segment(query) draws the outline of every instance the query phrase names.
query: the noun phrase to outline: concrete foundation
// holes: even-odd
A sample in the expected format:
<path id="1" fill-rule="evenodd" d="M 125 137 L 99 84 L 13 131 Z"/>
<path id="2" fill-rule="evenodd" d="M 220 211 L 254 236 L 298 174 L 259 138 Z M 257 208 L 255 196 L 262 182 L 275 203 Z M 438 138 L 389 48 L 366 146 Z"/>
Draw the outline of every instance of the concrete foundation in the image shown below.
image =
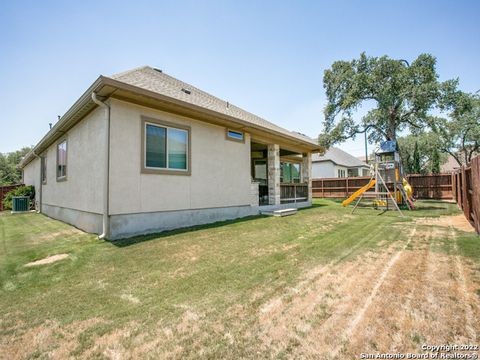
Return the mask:
<path id="1" fill-rule="evenodd" d="M 110 216 L 110 233 L 109 240 L 115 240 L 134 236 L 160 232 L 199 225 L 208 224 L 220 221 L 230 220 L 255 215 L 259 215 L 261 211 L 271 211 L 290 208 L 302 208 L 311 206 L 311 201 L 302 202 L 261 206 L 249 206 L 251 205 L 240 206 L 187 210 L 156 212 L 115 215 Z M 100 234 L 102 231 L 102 215 L 82 211 L 43 204 L 41 212 L 50 217 L 72 225 L 80 229 L 89 233 Z"/>
<path id="2" fill-rule="evenodd" d="M 50 217 L 64 222 L 74 226 L 79 229 L 80 229 L 89 233 L 101 234 L 102 230 L 102 215 L 94 213 L 86 212 L 78 210 L 66 208 L 44 204 L 42 204 L 42 213 Z"/>
<path id="3" fill-rule="evenodd" d="M 295 208 L 299 209 L 302 208 L 311 207 L 313 202 L 309 201 L 302 201 L 304 202 L 291 203 L 287 203 L 276 205 L 267 205 L 261 206 L 259 207 L 259 211 L 263 212 L 264 211 L 272 211 L 291 208 Z"/>
<path id="4" fill-rule="evenodd" d="M 110 240 L 114 240 L 139 235 L 153 233 L 211 223 L 239 218 L 259 214 L 259 207 L 245 206 L 241 206 L 201 209 L 172 211 L 118 215 L 112 215 L 110 218 Z"/>

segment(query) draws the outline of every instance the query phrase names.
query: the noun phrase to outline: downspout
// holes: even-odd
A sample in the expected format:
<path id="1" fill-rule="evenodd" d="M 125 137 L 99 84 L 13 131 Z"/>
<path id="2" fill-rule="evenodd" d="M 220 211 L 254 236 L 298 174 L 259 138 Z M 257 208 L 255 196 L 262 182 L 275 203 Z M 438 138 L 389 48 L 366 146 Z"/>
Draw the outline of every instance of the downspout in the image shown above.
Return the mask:
<path id="1" fill-rule="evenodd" d="M 98 105 L 106 110 L 106 121 L 107 129 L 106 127 L 105 150 L 105 162 L 104 167 L 106 172 L 104 177 L 103 192 L 103 213 L 102 230 L 102 234 L 99 235 L 99 239 L 107 239 L 109 235 L 109 175 L 110 171 L 109 167 L 110 161 L 110 106 L 105 103 L 98 98 L 96 93 L 92 91 L 91 99 Z"/>
<path id="2" fill-rule="evenodd" d="M 37 213 L 41 213 L 42 204 L 43 176 L 43 165 L 42 158 L 32 150 L 33 155 L 40 161 L 40 168 L 39 195 L 39 208 L 37 209 Z"/>

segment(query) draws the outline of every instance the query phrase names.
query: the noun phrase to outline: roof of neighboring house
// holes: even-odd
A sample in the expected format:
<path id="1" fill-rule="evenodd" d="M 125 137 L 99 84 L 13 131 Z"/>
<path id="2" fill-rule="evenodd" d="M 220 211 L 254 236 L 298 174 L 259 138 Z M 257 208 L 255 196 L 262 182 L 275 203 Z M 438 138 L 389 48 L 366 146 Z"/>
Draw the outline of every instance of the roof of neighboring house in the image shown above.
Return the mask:
<path id="1" fill-rule="evenodd" d="M 318 151 L 322 150 L 318 143 L 305 135 L 285 129 L 201 90 L 187 83 L 181 81 L 164 73 L 160 70 L 148 66 L 144 66 L 109 76 L 100 76 L 58 121 L 55 125 L 25 157 L 20 163 L 20 167 L 24 167 L 28 163 L 47 147 L 51 145 L 55 140 L 78 122 L 96 106 L 91 97 L 93 92 L 104 98 L 112 96 L 128 100 L 133 99 L 139 101 L 157 102 L 176 111 L 213 118 L 249 132 L 255 131 L 278 137 L 311 151 Z"/>
<path id="2" fill-rule="evenodd" d="M 317 154 L 313 154 L 312 158 L 312 162 L 323 162 L 330 161 L 338 165 L 349 167 L 368 167 L 368 164 L 367 164 L 356 157 L 351 155 L 344 151 L 336 147 L 331 147 L 326 151 L 324 155 Z"/>
<path id="3" fill-rule="evenodd" d="M 441 173 L 448 173 L 452 172 L 456 169 L 460 168 L 460 166 L 453 156 L 449 154 L 445 163 L 441 165 L 440 169 Z"/>

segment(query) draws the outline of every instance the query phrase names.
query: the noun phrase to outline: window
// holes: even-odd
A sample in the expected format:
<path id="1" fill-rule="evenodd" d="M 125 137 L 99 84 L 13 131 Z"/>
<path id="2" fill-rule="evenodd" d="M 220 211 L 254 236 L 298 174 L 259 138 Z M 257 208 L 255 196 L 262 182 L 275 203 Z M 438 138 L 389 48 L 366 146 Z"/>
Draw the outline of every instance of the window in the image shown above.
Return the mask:
<path id="1" fill-rule="evenodd" d="M 357 168 L 351 168 L 353 169 L 348 169 L 348 176 L 351 177 L 355 177 L 359 176 L 359 169 Z"/>
<path id="2" fill-rule="evenodd" d="M 254 160 L 254 179 L 258 181 L 262 184 L 267 184 L 267 161 L 265 160 Z"/>
<path id="3" fill-rule="evenodd" d="M 346 171 L 344 170 L 338 169 L 338 177 L 341 178 L 345 178 L 346 176 Z"/>
<path id="4" fill-rule="evenodd" d="M 244 142 L 244 134 L 243 132 L 231 130 L 227 129 L 226 136 L 227 139 L 241 142 Z"/>
<path id="5" fill-rule="evenodd" d="M 301 176 L 300 169 L 300 164 L 296 163 L 292 163 L 292 169 L 291 167 L 292 173 L 292 177 L 293 183 L 300 183 Z"/>
<path id="6" fill-rule="evenodd" d="M 41 170 L 42 184 L 46 184 L 47 182 L 47 158 L 45 157 L 41 157 Z"/>
<path id="7" fill-rule="evenodd" d="M 57 180 L 66 180 L 67 174 L 67 140 L 63 140 L 62 142 L 58 143 L 57 148 Z"/>
<path id="8" fill-rule="evenodd" d="M 144 143 L 142 164 L 143 162 L 142 172 L 147 173 L 166 173 L 189 174 L 189 150 L 189 137 L 190 129 L 187 127 L 176 127 L 177 125 L 162 122 L 157 120 L 143 119 L 143 137 Z"/>
<path id="9" fill-rule="evenodd" d="M 298 163 L 285 162 L 281 162 L 280 166 L 281 168 L 280 181 L 282 183 L 300 183 L 301 179 L 301 165 Z"/>

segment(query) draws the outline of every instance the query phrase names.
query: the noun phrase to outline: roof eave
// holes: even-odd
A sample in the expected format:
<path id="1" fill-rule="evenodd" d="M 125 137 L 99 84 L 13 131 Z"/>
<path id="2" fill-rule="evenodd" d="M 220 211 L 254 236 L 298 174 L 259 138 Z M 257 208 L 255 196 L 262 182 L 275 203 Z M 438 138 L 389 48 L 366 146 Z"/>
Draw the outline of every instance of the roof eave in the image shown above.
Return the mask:
<path id="1" fill-rule="evenodd" d="M 95 81 L 80 97 L 57 122 L 45 135 L 21 161 L 18 166 L 21 170 L 47 147 L 59 137 L 68 130 L 69 123 L 76 114 L 89 103 L 93 103 L 91 96 L 92 92 L 96 92 L 104 86 L 104 76 L 99 76 Z"/>

